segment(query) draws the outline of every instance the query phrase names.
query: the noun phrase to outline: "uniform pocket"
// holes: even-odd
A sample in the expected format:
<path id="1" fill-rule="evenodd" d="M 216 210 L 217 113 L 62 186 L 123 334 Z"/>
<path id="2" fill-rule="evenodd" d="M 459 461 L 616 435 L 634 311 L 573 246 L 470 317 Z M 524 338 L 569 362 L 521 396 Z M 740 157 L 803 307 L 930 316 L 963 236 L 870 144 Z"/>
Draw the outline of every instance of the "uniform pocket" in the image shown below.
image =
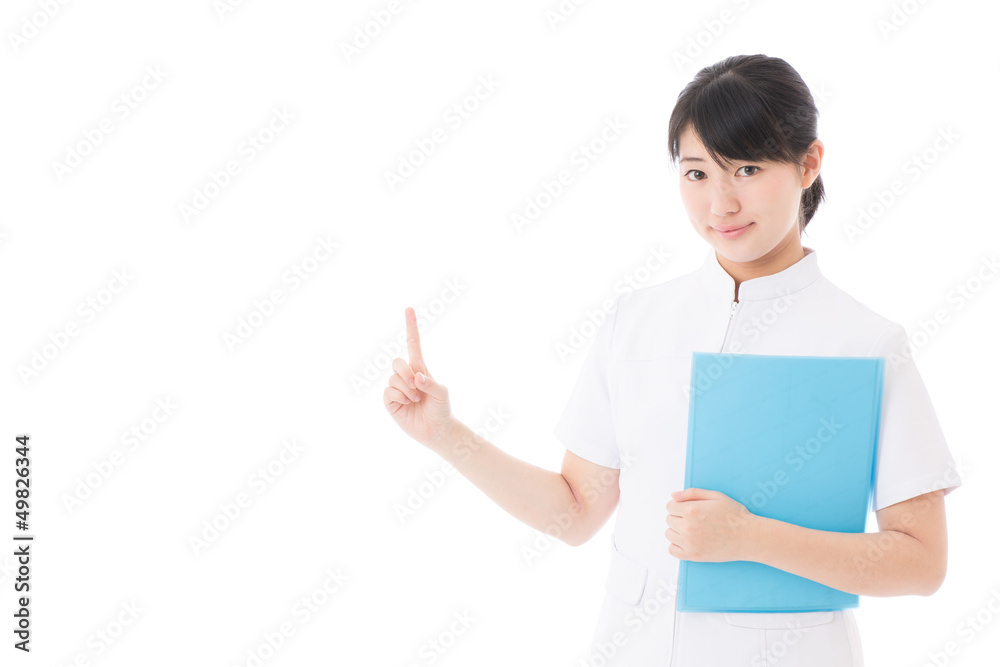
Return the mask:
<path id="1" fill-rule="evenodd" d="M 627 557 L 619 551 L 612 536 L 611 560 L 606 588 L 609 593 L 620 601 L 633 606 L 638 604 L 642 597 L 649 569 Z"/>
<path id="2" fill-rule="evenodd" d="M 725 612 L 725 619 L 729 624 L 741 627 L 764 629 L 784 629 L 796 627 L 810 627 L 830 623 L 833 619 L 833 611 L 819 611 L 815 612 L 775 613 L 751 613 Z"/>

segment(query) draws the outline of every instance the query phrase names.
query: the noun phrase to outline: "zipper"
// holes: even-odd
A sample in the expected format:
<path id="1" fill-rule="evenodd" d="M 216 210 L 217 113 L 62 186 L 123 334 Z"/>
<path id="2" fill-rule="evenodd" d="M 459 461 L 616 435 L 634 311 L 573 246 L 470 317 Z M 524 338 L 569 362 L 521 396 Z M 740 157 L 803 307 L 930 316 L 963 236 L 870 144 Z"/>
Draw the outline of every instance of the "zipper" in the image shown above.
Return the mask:
<path id="1" fill-rule="evenodd" d="M 678 580 L 675 590 L 674 603 L 673 633 L 670 658 L 668 667 L 675 667 L 678 653 L 677 646 L 680 639 L 678 634 L 679 616 L 680 612 L 677 611 L 677 599 L 676 590 L 679 589 L 680 583 Z M 727 326 L 720 352 L 724 351 L 732 324 L 739 306 L 739 301 L 732 300 L 730 310 L 730 315 L 727 322 Z"/>
<path id="2" fill-rule="evenodd" d="M 727 325 L 726 332 L 723 339 L 722 348 L 720 349 L 720 353 L 724 351 L 726 343 L 728 339 L 729 332 L 739 306 L 739 302 L 734 300 L 731 304 L 730 315 Z"/>

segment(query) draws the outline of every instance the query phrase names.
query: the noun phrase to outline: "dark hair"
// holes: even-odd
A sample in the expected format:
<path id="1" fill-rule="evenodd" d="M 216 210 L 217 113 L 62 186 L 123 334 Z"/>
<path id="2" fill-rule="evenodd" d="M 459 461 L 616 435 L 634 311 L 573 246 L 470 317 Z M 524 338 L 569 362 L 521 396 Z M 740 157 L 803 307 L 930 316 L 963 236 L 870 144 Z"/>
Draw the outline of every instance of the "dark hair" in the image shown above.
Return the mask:
<path id="1" fill-rule="evenodd" d="M 669 121 L 668 138 L 671 159 L 675 164 L 679 158 L 679 137 L 689 125 L 705 146 L 711 157 L 722 168 L 725 162 L 746 161 L 770 161 L 800 166 L 809 146 L 817 137 L 817 109 L 810 91 L 798 72 L 783 59 L 759 54 L 732 56 L 700 70 L 679 95 Z M 824 198 L 822 179 L 818 174 L 811 186 L 803 190 L 799 211 L 799 232 L 803 231 Z"/>

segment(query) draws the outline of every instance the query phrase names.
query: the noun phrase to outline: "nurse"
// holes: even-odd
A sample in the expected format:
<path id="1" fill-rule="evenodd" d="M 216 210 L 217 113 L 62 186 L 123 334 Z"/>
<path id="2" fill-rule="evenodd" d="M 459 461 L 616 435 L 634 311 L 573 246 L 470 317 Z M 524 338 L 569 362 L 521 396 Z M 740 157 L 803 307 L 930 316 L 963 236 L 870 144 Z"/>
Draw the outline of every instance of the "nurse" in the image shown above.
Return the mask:
<path id="1" fill-rule="evenodd" d="M 592 538 L 617 509 L 604 597 L 593 638 L 589 664 L 646 667 L 759 666 L 859 667 L 864 664 L 859 634 L 851 609 L 798 613 L 677 613 L 676 582 L 680 560 L 715 562 L 738 560 L 760 562 L 849 593 L 865 596 L 932 595 L 945 579 L 947 553 L 944 497 L 962 483 L 902 326 L 879 315 L 825 278 L 815 249 L 801 245 L 800 236 L 824 197 L 820 169 L 825 146 L 816 138 L 817 111 L 810 92 L 798 73 L 780 57 L 734 56 L 701 70 L 679 95 L 667 129 L 671 159 L 680 166 L 680 192 L 691 226 L 711 247 L 700 267 L 691 273 L 620 296 L 593 341 L 554 433 L 567 449 L 560 474 L 514 458 L 483 439 L 452 416 L 446 387 L 432 378 L 422 357 L 414 310 L 406 308 L 409 361 L 397 357 L 382 400 L 403 431 L 436 452 L 513 516 L 542 532 L 559 520 L 562 541 L 577 546 Z M 885 370 L 873 503 L 879 531 L 854 534 L 813 530 L 756 515 L 734 499 L 711 489 L 684 489 L 684 480 L 691 353 L 696 352 L 772 355 L 883 357 Z"/>

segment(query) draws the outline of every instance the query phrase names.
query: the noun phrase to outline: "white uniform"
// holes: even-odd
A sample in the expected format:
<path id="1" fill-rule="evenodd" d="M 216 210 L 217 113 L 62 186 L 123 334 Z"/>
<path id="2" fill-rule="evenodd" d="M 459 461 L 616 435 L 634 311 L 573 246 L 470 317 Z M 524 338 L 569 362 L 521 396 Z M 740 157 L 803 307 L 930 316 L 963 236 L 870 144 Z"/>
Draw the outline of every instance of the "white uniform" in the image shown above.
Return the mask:
<path id="1" fill-rule="evenodd" d="M 955 488 L 962 484 L 926 389 L 913 361 L 904 328 L 867 308 L 821 275 L 814 249 L 804 247 L 805 257 L 779 273 L 742 282 L 734 303 L 735 282 L 719 264 L 713 248 L 700 268 L 670 281 L 622 295 L 591 343 L 581 373 L 553 433 L 567 449 L 594 463 L 620 470 L 620 500 L 613 535 L 605 598 L 600 613 L 588 664 L 636 667 L 756 667 L 779 661 L 786 667 L 863 666 L 860 639 L 851 609 L 800 613 L 692 613 L 675 611 L 678 559 L 668 553 L 666 507 L 671 492 L 684 489 L 688 402 L 684 389 L 689 384 L 692 351 L 771 355 L 884 357 L 886 361 L 873 507 L 874 511 L 933 490 Z"/>

